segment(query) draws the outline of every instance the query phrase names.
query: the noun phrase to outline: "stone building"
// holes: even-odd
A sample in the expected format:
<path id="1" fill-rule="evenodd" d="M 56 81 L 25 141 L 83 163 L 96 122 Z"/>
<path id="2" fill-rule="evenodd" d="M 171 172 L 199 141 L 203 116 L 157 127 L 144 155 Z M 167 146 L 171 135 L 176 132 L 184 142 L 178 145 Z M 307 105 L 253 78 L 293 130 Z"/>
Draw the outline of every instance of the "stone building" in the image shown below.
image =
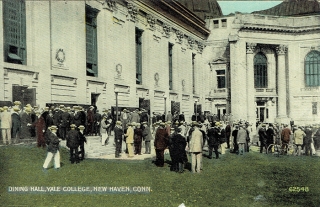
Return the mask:
<path id="1" fill-rule="evenodd" d="M 212 32 L 207 41 L 210 56 L 210 78 L 212 83 L 210 93 L 213 97 L 214 111 L 225 107 L 225 111 L 233 113 L 233 119 L 245 119 L 252 123 L 256 121 L 287 123 L 294 120 L 294 124 L 319 123 L 320 119 L 319 107 L 320 97 L 320 23 L 320 10 L 318 1 L 301 0 L 297 1 L 289 0 L 269 9 L 248 14 L 237 13 L 206 20 L 207 26 Z M 221 81 L 221 75 L 225 77 Z"/>
<path id="2" fill-rule="evenodd" d="M 24 104 L 30 103 L 42 107 L 49 104 L 79 105 L 95 105 L 99 108 L 115 108 L 117 100 L 119 108 L 144 108 L 152 112 L 176 111 L 185 113 L 187 119 L 193 114 L 195 100 L 200 110 L 205 76 L 203 53 L 205 41 L 211 32 L 205 27 L 205 21 L 197 16 L 178 2 L 172 1 L 138 0 L 134 1 L 117 0 L 95 1 L 42 1 L 4 0 L 0 3 L 0 8 L 3 13 L 0 17 L 1 38 L 0 63 L 3 71 L 0 75 L 0 84 L 4 89 L 0 96 L 0 101 L 12 101 L 19 100 Z"/>
<path id="3" fill-rule="evenodd" d="M 248 14 L 237 13 L 224 16 L 216 0 L 135 0 L 45 1 L 1 0 L 0 7 L 2 14 L 0 18 L 0 45 L 4 48 L 0 52 L 0 66 L 3 70 L 0 74 L 0 85 L 4 89 L 0 96 L 0 102 L 11 102 L 19 100 L 24 104 L 30 103 L 42 107 L 53 104 L 76 105 L 95 105 L 99 108 L 117 108 L 144 108 L 150 112 L 184 112 L 187 121 L 195 111 L 209 111 L 220 116 L 232 113 L 232 120 L 245 119 L 253 123 L 258 120 L 266 122 L 283 122 L 287 123 L 291 120 L 298 124 L 319 122 L 320 48 L 320 26 L 319 3 L 315 0 L 288 0 L 273 8 Z"/>

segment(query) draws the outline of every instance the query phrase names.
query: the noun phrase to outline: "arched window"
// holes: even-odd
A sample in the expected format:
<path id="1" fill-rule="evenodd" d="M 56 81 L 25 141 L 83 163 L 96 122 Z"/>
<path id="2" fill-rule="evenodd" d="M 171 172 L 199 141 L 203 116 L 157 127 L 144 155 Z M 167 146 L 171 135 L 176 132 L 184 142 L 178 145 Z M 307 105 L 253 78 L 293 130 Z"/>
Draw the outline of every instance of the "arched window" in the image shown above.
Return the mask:
<path id="1" fill-rule="evenodd" d="M 257 53 L 254 58 L 254 80 L 255 88 L 267 88 L 268 84 L 267 69 L 267 60 L 266 56 L 262 53 Z"/>
<path id="2" fill-rule="evenodd" d="M 316 51 L 312 51 L 308 53 L 305 59 L 305 81 L 306 87 L 311 87 L 320 86 L 320 52 Z"/>

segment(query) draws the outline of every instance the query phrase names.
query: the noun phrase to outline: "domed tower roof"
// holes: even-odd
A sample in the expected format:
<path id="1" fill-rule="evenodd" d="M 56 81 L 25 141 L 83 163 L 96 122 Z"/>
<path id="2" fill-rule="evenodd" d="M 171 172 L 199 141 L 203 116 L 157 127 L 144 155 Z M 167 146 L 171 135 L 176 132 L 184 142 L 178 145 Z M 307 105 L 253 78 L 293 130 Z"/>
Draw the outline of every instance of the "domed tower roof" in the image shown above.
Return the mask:
<path id="1" fill-rule="evenodd" d="M 310 14 L 320 13 L 320 5 L 318 1 L 316 0 L 286 0 L 281 3 L 269 9 L 258 11 L 253 12 L 253 13 L 260 14 L 268 15 L 285 16 L 303 15 Z"/>
<path id="2" fill-rule="evenodd" d="M 223 14 L 219 5 L 217 1 L 215 0 L 174 0 L 176 1 L 183 5 L 199 17 L 204 20 L 205 19 L 219 17 L 223 15 Z"/>

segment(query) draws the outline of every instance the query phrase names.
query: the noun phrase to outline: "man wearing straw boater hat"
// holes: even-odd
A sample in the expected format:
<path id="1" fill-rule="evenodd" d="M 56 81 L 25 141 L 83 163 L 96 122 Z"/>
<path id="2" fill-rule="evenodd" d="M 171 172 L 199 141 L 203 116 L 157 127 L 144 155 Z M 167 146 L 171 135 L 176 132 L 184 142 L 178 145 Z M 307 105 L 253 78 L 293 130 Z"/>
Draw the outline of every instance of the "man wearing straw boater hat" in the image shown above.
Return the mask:
<path id="1" fill-rule="evenodd" d="M 116 149 L 115 150 L 115 158 L 119 158 L 120 156 L 121 151 L 122 147 L 122 141 L 123 137 L 124 133 L 123 135 L 123 130 L 121 124 L 122 124 L 121 121 L 117 121 L 116 124 L 115 128 L 114 129 L 114 141 Z"/>
<path id="2" fill-rule="evenodd" d="M 9 107 L 5 106 L 3 107 L 3 111 L 0 116 L 1 122 L 2 136 L 3 140 L 3 144 L 6 144 L 6 140 L 8 140 L 8 144 L 11 144 L 11 131 L 12 123 L 11 114 L 12 113 L 8 112 L 8 108 Z"/>
<path id="3" fill-rule="evenodd" d="M 125 136 L 126 136 L 126 141 L 128 152 L 128 158 L 130 158 L 134 157 L 133 151 L 134 137 L 134 131 L 133 126 L 135 126 L 135 123 L 128 123 L 128 125 L 127 132 Z"/>
<path id="4" fill-rule="evenodd" d="M 47 147 L 47 156 L 43 165 L 43 171 L 46 172 L 49 165 L 53 157 L 54 159 L 54 167 L 56 170 L 60 169 L 60 162 L 59 143 L 60 141 L 56 134 L 58 129 L 56 125 L 55 127 L 54 125 L 48 128 L 52 131 L 51 132 L 46 141 Z"/>
<path id="5" fill-rule="evenodd" d="M 85 136 L 84 135 L 84 131 L 85 127 L 82 125 L 81 125 L 78 127 L 79 131 L 79 144 L 80 148 L 79 155 L 79 160 L 84 160 L 85 158 L 85 152 L 84 143 L 87 143 L 87 140 Z"/>
<path id="6" fill-rule="evenodd" d="M 14 106 L 13 109 L 14 112 L 11 114 L 12 124 L 11 137 L 16 140 L 13 142 L 17 142 L 20 135 L 21 127 L 21 121 L 19 113 L 20 109 L 18 106 Z"/>
<path id="7" fill-rule="evenodd" d="M 72 124 L 70 125 L 71 129 L 67 134 L 66 138 L 67 140 L 67 147 L 71 148 L 70 149 L 70 159 L 72 165 L 74 162 L 79 163 L 79 156 L 78 152 L 79 142 L 79 133 L 76 129 L 75 131 L 76 125 L 74 124 Z"/>

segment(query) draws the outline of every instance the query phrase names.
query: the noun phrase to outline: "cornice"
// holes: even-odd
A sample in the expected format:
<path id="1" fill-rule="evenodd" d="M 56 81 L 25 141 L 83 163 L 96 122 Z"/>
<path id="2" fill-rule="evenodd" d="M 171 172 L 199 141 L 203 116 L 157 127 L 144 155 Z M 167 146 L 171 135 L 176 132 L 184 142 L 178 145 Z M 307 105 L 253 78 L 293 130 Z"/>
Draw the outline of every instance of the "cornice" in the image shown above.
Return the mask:
<path id="1" fill-rule="evenodd" d="M 290 33 L 300 33 L 314 31 L 318 31 L 320 30 L 320 26 L 310 27 L 302 27 L 298 28 L 286 27 L 282 27 L 263 25 L 243 25 L 240 30 L 246 30 L 259 31 L 263 31 L 277 33 L 281 33 L 285 32 Z"/>

